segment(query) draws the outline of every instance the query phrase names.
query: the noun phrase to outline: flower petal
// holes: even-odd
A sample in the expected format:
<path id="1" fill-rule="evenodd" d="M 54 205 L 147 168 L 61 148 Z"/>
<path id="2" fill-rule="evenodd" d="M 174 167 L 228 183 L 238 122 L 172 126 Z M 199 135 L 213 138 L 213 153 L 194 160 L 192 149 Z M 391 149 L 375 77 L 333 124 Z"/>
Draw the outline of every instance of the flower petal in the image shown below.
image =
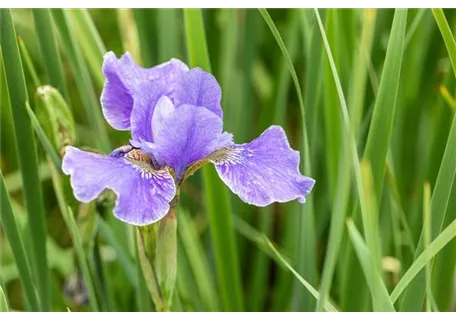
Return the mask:
<path id="1" fill-rule="evenodd" d="M 113 52 L 109 52 L 105 55 L 102 69 L 106 79 L 101 97 L 101 101 L 103 113 L 106 119 L 111 126 L 118 130 L 126 130 L 130 129 L 130 116 L 133 106 L 133 102 L 135 98 L 135 94 L 142 85 L 149 83 L 153 85 L 146 90 L 149 92 L 154 90 L 153 84 L 154 80 L 161 79 L 167 83 L 169 87 L 174 87 L 174 84 L 188 68 L 184 63 L 176 59 L 172 59 L 167 62 L 152 68 L 147 69 L 138 66 L 127 51 L 119 60 Z"/>
<path id="2" fill-rule="evenodd" d="M 142 148 L 144 152 L 152 153 L 156 160 L 162 165 L 166 164 L 174 169 L 179 179 L 185 169 L 189 164 L 202 159 L 211 153 L 227 145 L 232 144 L 232 135 L 227 133 L 222 133 L 223 124 L 221 118 L 214 113 L 205 108 L 198 107 L 191 105 L 182 105 L 176 108 L 168 97 L 163 96 L 157 104 L 152 120 L 152 127 L 154 143 L 144 143 Z"/>
<path id="3" fill-rule="evenodd" d="M 219 176 L 231 190 L 241 198 L 244 202 L 258 206 L 266 206 L 274 202 L 287 202 L 296 199 L 302 203 L 305 202 L 305 196 L 311 191 L 315 181 L 311 178 L 299 174 L 299 153 L 291 149 L 284 131 L 280 126 L 271 126 L 256 139 L 247 144 L 235 145 L 223 161 L 214 161 Z"/>
<path id="4" fill-rule="evenodd" d="M 221 106 L 221 88 L 214 76 L 199 68 L 195 68 L 183 74 L 183 75 L 178 82 L 174 94 L 174 104 L 177 106 L 187 104 L 197 106 L 203 106 L 216 114 L 221 118 L 223 118 L 223 112 Z"/>
<path id="5" fill-rule="evenodd" d="M 175 197 L 176 189 L 173 178 L 168 171 L 145 171 L 123 157 L 106 156 L 80 150 L 73 147 L 67 147 L 62 166 L 63 172 L 71 177 L 71 184 L 76 198 L 80 201 L 86 203 L 95 199 L 107 188 L 113 190 L 117 196 L 116 205 L 113 212 L 118 219 L 134 225 L 146 225 L 161 219 L 169 211 L 169 202 Z"/>

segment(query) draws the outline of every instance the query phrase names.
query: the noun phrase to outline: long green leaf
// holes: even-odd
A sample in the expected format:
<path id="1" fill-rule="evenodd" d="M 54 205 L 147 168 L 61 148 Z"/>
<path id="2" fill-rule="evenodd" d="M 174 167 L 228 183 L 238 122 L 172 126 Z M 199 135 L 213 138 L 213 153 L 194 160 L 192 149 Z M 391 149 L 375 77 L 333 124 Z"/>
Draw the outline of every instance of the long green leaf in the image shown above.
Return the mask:
<path id="1" fill-rule="evenodd" d="M 72 23 L 68 16 L 68 12 L 64 9 L 53 9 L 52 13 L 60 34 L 60 38 L 70 63 L 71 70 L 75 78 L 77 87 L 81 97 L 85 111 L 89 121 L 90 127 L 97 135 L 97 139 L 95 139 L 96 146 L 107 153 L 111 150 L 106 128 L 105 122 L 102 115 L 99 99 L 95 95 L 93 88 L 93 84 L 86 64 L 77 41 Z"/>
<path id="2" fill-rule="evenodd" d="M 15 136 L 18 148 L 19 160 L 22 176 L 25 200 L 29 216 L 29 225 L 33 248 L 33 262 L 32 264 L 41 306 L 42 310 L 49 311 L 51 307 L 49 281 L 49 270 L 47 265 L 45 240 L 46 228 L 45 223 L 46 219 L 43 205 L 41 183 L 38 176 L 38 158 L 31 123 L 26 110 L 25 104 L 28 100 L 22 64 L 18 47 L 16 34 L 11 15 L 10 10 L 6 9 L 1 9 L 1 26 L 0 31 L 1 35 L 0 40 L 5 65 L 4 65 L 11 104 L 12 114 L 14 122 Z"/>
<path id="3" fill-rule="evenodd" d="M 19 276 L 24 290 L 25 296 L 31 309 L 30 311 L 40 311 L 39 303 L 35 288 L 35 283 L 32 277 L 31 266 L 26 254 L 22 238 L 21 238 L 19 229 L 13 211 L 3 178 L 3 173 L 0 172 L 1 210 L 0 221 L 9 243 L 11 247 L 16 265 L 19 271 Z"/>
<path id="4" fill-rule="evenodd" d="M 9 310 L 9 309 L 5 294 L 2 287 L 0 285 L 0 312 L 8 312 Z"/>
<path id="5" fill-rule="evenodd" d="M 445 219 L 445 215 L 450 198 L 452 187 L 456 174 L 456 116 L 453 115 L 453 120 L 447 141 L 431 200 L 431 204 L 432 227 L 431 238 L 434 239 L 439 233 L 443 226 Z M 404 293 L 401 303 L 401 311 L 417 311 L 421 310 L 425 293 L 425 272 L 420 272 L 416 278 L 410 283 Z M 447 48 L 455 77 L 456 77 L 456 43 L 443 13 L 440 9 L 434 9 L 433 13 L 443 37 Z M 422 234 L 415 253 L 415 259 L 423 252 L 424 242 L 424 235 Z"/>
<path id="6" fill-rule="evenodd" d="M 211 232 L 214 248 L 215 260 L 217 271 L 217 276 L 223 303 L 223 309 L 229 311 L 243 311 L 243 303 L 242 290 L 239 265 L 234 234 L 232 215 L 230 207 L 229 196 L 226 188 L 220 180 L 217 175 L 214 168 L 207 167 L 203 169 L 203 177 L 207 210 L 209 218 Z M 184 9 L 184 20 L 190 65 L 194 67 L 198 66 L 208 71 L 211 71 L 210 63 L 206 41 L 201 9 Z"/>
<path id="7" fill-rule="evenodd" d="M 49 83 L 63 93 L 66 100 L 69 101 L 69 94 L 62 63 L 58 48 L 57 41 L 54 29 L 54 26 L 51 14 L 50 9 L 39 8 L 41 9 L 32 9 L 33 13 L 35 25 L 35 29 L 38 37 L 42 60 L 45 68 Z"/>
<path id="8" fill-rule="evenodd" d="M 68 13 L 73 25 L 76 36 L 81 49 L 86 59 L 89 68 L 97 86 L 101 88 L 105 80 L 101 71 L 104 55 L 107 51 L 99 33 L 95 26 L 93 21 L 87 9 L 70 9 Z"/>
<path id="9" fill-rule="evenodd" d="M 349 235 L 364 272 L 365 277 L 370 289 L 374 304 L 374 311 L 389 312 L 394 312 L 395 310 L 392 302 L 388 294 L 388 292 L 384 284 L 373 256 L 369 250 L 352 220 L 348 220 L 347 224 Z"/>
<path id="10" fill-rule="evenodd" d="M 413 263 L 402 277 L 399 282 L 395 287 L 391 295 L 391 301 L 396 302 L 400 295 L 409 287 L 413 280 L 426 266 L 430 262 L 450 241 L 456 237 L 456 220 L 455 220 L 445 228 L 429 245 L 418 257 Z"/>

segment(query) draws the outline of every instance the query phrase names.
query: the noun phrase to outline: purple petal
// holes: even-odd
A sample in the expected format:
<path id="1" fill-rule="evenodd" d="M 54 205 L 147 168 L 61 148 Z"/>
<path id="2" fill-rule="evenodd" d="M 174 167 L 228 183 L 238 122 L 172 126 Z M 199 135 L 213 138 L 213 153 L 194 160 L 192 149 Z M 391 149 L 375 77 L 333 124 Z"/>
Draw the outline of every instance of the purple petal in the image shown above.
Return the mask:
<path id="1" fill-rule="evenodd" d="M 166 164 L 174 169 L 179 179 L 187 165 L 204 158 L 211 153 L 227 145 L 232 144 L 232 135 L 227 133 L 222 133 L 223 124 L 221 118 L 207 109 L 190 105 L 181 105 L 176 109 L 170 99 L 164 96 L 160 100 L 157 105 L 152 120 L 152 127 L 154 143 L 145 143 L 143 151 L 152 153 L 161 165 Z"/>
<path id="2" fill-rule="evenodd" d="M 135 95 L 139 88 L 143 88 L 143 84 L 151 83 L 151 87 L 146 90 L 149 92 L 154 91 L 153 80 L 161 79 L 166 83 L 168 87 L 174 87 L 174 84 L 188 68 L 184 63 L 176 59 L 172 59 L 164 64 L 148 69 L 138 66 L 127 51 L 119 60 L 113 52 L 107 52 L 104 58 L 103 70 L 106 80 L 101 97 L 101 101 L 103 113 L 106 119 L 111 126 L 118 130 L 126 130 L 130 129 L 130 116 L 133 106 Z"/>
<path id="3" fill-rule="evenodd" d="M 118 219 L 134 225 L 146 225 L 161 219 L 169 211 L 169 202 L 174 198 L 176 190 L 173 178 L 167 171 L 147 171 L 136 166 L 124 157 L 111 157 L 83 151 L 73 147 L 67 147 L 62 166 L 63 172 L 71 177 L 70 181 L 76 198 L 80 201 L 86 203 L 95 199 L 107 188 L 113 190 L 117 196 L 116 205 L 113 212 Z"/>
<path id="4" fill-rule="evenodd" d="M 223 117 L 223 112 L 221 106 L 221 89 L 215 77 L 199 68 L 195 68 L 183 74 L 183 75 L 178 83 L 174 93 L 174 104 L 177 106 L 185 104 L 197 106 L 202 106 L 210 110 L 216 114 L 221 118 Z"/>
<path id="5" fill-rule="evenodd" d="M 225 160 L 215 164 L 219 176 L 231 190 L 241 198 L 244 202 L 258 206 L 266 206 L 274 202 L 287 202 L 296 199 L 302 203 L 305 202 L 305 196 L 311 191 L 315 181 L 311 178 L 301 175 L 299 171 L 299 153 L 291 149 L 284 131 L 280 126 L 270 126 L 261 136 L 247 144 L 236 145 Z"/>

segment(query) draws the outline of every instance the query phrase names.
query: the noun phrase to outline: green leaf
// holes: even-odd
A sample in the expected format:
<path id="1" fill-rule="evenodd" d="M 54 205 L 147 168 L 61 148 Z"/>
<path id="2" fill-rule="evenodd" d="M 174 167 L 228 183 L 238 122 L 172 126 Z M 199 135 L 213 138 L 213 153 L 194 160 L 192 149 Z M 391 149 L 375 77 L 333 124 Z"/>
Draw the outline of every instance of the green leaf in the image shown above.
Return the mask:
<path id="1" fill-rule="evenodd" d="M 302 284 L 317 300 L 321 298 L 317 290 L 300 275 L 297 272 L 282 256 L 277 250 L 271 242 L 266 238 L 264 239 L 266 240 L 268 245 L 283 265 L 293 273 L 293 274 Z M 326 298 L 323 304 L 325 310 L 329 312 L 336 312 L 338 311 Z"/>
<path id="2" fill-rule="evenodd" d="M 2 287 L 0 285 L 0 312 L 8 312 L 9 310 L 9 309 L 5 294 Z"/>
<path id="3" fill-rule="evenodd" d="M 52 18 L 50 9 L 46 9 L 34 9 L 32 10 L 34 18 L 36 34 L 37 34 L 41 53 L 41 56 L 49 83 L 58 90 L 63 93 L 64 97 L 68 100 L 69 98 L 69 94 L 65 76 L 64 70 L 59 52 Z"/>
<path id="4" fill-rule="evenodd" d="M 357 256 L 361 264 L 365 277 L 370 289 L 374 305 L 374 311 L 381 312 L 394 312 L 395 310 L 392 302 L 389 296 L 380 274 L 374 258 L 372 254 L 369 250 L 352 220 L 350 218 L 347 223 L 350 238 L 355 250 Z"/>
<path id="5" fill-rule="evenodd" d="M 1 209 L 0 222 L 11 247 L 16 265 L 19 271 L 19 276 L 24 290 L 25 296 L 30 306 L 30 311 L 40 311 L 39 301 L 35 289 L 35 283 L 32 277 L 31 266 L 26 254 L 23 241 L 16 220 L 5 185 L 2 172 L 0 172 L 0 180 Z"/>
<path id="6" fill-rule="evenodd" d="M 213 244 L 218 283 L 222 298 L 223 305 L 223 309 L 227 311 L 240 311 L 244 310 L 243 303 L 242 290 L 238 258 L 236 247 L 232 216 L 230 207 L 229 196 L 226 188 L 219 178 L 213 167 L 206 167 L 202 169 L 204 185 L 206 206 L 209 217 L 210 228 Z M 194 67 L 198 66 L 207 71 L 211 71 L 201 10 L 197 9 L 184 9 L 184 21 L 190 66 Z"/>
<path id="7" fill-rule="evenodd" d="M 2 36 L 0 37 L 7 83 L 10 98 L 12 114 L 14 122 L 15 136 L 18 149 L 19 161 L 24 189 L 24 195 L 27 208 L 29 215 L 29 225 L 33 248 L 33 261 L 32 265 L 37 288 L 39 294 L 40 304 L 43 311 L 47 311 L 51 310 L 49 275 L 45 242 L 46 236 L 46 228 L 45 223 L 46 219 L 42 197 L 41 183 L 38 176 L 38 158 L 31 123 L 26 110 L 26 103 L 28 99 L 23 69 L 18 47 L 16 34 L 9 9 L 1 9 L 0 17 L 1 23 L 0 32 Z"/>
<path id="8" fill-rule="evenodd" d="M 413 280 L 427 265 L 449 242 L 456 237 L 456 220 L 453 220 L 429 245 L 418 257 L 408 269 L 395 287 L 391 294 L 391 299 L 394 303 L 406 289 L 409 288 Z"/>
<path id="9" fill-rule="evenodd" d="M 69 59 L 71 70 L 76 81 L 76 85 L 80 94 L 85 111 L 88 118 L 91 130 L 95 133 L 98 138 L 93 140 L 98 148 L 106 152 L 112 151 L 110 145 L 104 120 L 102 114 L 99 100 L 95 95 L 93 88 L 93 84 L 86 64 L 74 32 L 74 27 L 66 9 L 53 9 L 52 13 L 60 34 L 60 38 L 63 44 L 67 58 Z"/>

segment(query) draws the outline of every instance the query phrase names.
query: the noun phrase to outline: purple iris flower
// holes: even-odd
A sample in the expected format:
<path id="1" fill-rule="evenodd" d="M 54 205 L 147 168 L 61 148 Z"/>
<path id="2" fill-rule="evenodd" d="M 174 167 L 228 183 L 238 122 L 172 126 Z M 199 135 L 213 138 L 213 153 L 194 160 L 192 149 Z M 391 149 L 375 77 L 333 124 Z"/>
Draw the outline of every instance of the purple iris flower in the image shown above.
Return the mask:
<path id="1" fill-rule="evenodd" d="M 101 97 L 102 110 L 107 122 L 116 130 L 130 130 L 132 137 L 129 145 L 118 148 L 107 156 L 81 150 L 71 146 L 67 147 L 62 166 L 64 174 L 71 175 L 71 184 L 76 198 L 83 203 L 96 199 L 105 189 L 112 189 L 117 196 L 114 214 L 118 219 L 134 225 L 145 225 L 158 221 L 166 215 L 181 183 L 203 164 L 213 163 L 220 177 L 228 187 L 246 203 L 258 206 L 266 206 L 274 202 L 286 202 L 297 199 L 301 203 L 305 202 L 305 197 L 311 190 L 315 181 L 299 173 L 299 153 L 291 149 L 284 130 L 279 126 L 271 126 L 250 143 L 234 144 L 232 135 L 223 131 L 223 112 L 221 108 L 221 88 L 213 76 L 199 68 L 190 69 L 181 61 L 174 59 L 155 67 L 147 69 L 137 66 L 128 52 L 119 59 L 111 51 L 105 55 L 103 69 L 106 80 Z"/>

